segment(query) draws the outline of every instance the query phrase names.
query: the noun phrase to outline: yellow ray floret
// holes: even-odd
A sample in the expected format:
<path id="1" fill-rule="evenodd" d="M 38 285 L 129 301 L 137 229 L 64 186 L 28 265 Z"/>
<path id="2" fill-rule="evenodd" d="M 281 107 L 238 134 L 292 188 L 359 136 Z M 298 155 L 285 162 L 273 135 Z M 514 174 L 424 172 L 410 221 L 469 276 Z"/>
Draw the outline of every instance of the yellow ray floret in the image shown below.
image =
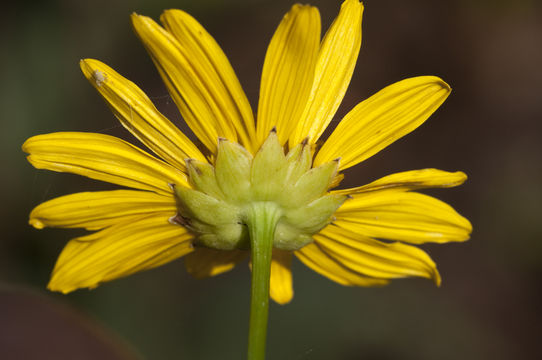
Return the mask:
<path id="1" fill-rule="evenodd" d="M 103 282 L 129 275 L 136 272 L 153 268 L 171 261 L 192 251 L 191 235 L 186 229 L 169 224 L 165 215 L 159 214 L 140 218 L 136 221 L 120 222 L 113 226 L 87 236 L 71 240 L 65 247 L 56 263 L 48 288 L 52 290 L 67 293 L 79 288 L 94 288 Z"/>
<path id="2" fill-rule="evenodd" d="M 417 276 L 433 279 L 438 286 L 441 280 L 435 264 L 424 251 L 415 247 L 396 242 L 388 244 L 377 241 L 365 236 L 343 229 L 331 224 L 315 236 L 315 241 L 326 254 L 346 268 L 364 275 L 380 279 L 388 279 Z"/>
<path id="3" fill-rule="evenodd" d="M 379 278 L 374 278 L 358 272 L 345 266 L 332 257 L 322 249 L 317 241 L 298 250 L 294 253 L 299 260 L 314 271 L 342 285 L 349 286 L 381 286 L 387 284 L 390 280 Z"/>
<path id="4" fill-rule="evenodd" d="M 464 241 L 468 239 L 472 230 L 470 222 L 445 203 L 430 196 L 413 192 L 403 192 L 395 190 L 384 190 L 363 194 L 353 195 L 352 199 L 344 204 L 336 213 L 336 225 L 343 227 L 364 235 L 377 238 L 396 240 L 417 244 L 428 242 L 443 243 L 453 241 Z"/>
<path id="5" fill-rule="evenodd" d="M 270 285 L 270 297 L 279 304 L 283 305 L 291 301 L 293 297 L 293 283 L 291 270 L 292 254 L 290 251 L 283 251 L 275 248 L 272 255 Z"/>
<path id="6" fill-rule="evenodd" d="M 304 109 L 303 105 L 307 103 L 314 79 L 316 61 L 320 44 L 320 16 L 317 8 L 305 5 L 296 4 L 284 17 L 272 38 L 267 50 L 262 73 L 258 111 L 257 134 L 259 143 L 262 144 L 267 137 L 270 130 L 276 127 L 281 145 L 285 144 L 298 123 Z"/>
<path id="7" fill-rule="evenodd" d="M 37 168 L 63 172 L 68 172 L 107 182 L 138 189 L 154 191 L 160 193 L 171 194 L 170 183 L 188 185 L 186 177 L 182 172 L 148 154 L 123 140 L 107 135 L 91 133 L 64 132 L 35 136 L 27 140 L 23 145 L 23 151 L 30 154 L 27 158 L 32 165 Z"/>
<path id="8" fill-rule="evenodd" d="M 184 258 L 186 270 L 193 276 L 199 279 L 211 276 L 215 276 L 231 270 L 240 262 L 247 258 L 249 252 L 237 250 L 227 251 L 222 251 L 201 247 L 189 254 Z"/>
<path id="9" fill-rule="evenodd" d="M 206 161 L 204 157 L 196 146 L 176 127 L 163 115 L 157 110 L 149 98 L 132 82 L 126 79 L 105 64 L 93 59 L 85 59 L 80 62 L 82 72 L 104 99 L 124 127 L 128 130 L 146 146 L 167 162 L 181 170 L 185 168 L 185 158 L 191 158 Z"/>
<path id="10" fill-rule="evenodd" d="M 332 191 L 335 194 L 349 194 L 351 195 L 391 189 L 404 191 L 408 191 L 429 188 L 447 188 L 461 185 L 467 178 L 466 174 L 460 171 L 454 172 L 449 172 L 436 169 L 423 169 L 419 170 L 414 170 L 397 173 L 386 176 L 370 183 L 359 187 Z"/>
<path id="11" fill-rule="evenodd" d="M 231 123 L 234 130 L 237 134 L 240 142 L 253 151 L 255 151 L 255 127 L 253 113 L 247 98 L 227 57 L 214 39 L 201 24 L 186 12 L 176 9 L 165 10 L 160 19 L 165 28 L 180 44 L 180 50 L 186 57 L 202 78 L 203 84 L 215 99 L 209 101 L 216 101 L 222 114 L 208 114 L 214 116 L 219 116 L 218 120 Z M 225 136 L 219 132 L 218 136 Z"/>
<path id="12" fill-rule="evenodd" d="M 418 127 L 444 102 L 451 90 L 445 82 L 435 76 L 423 76 L 400 81 L 385 88 L 359 104 L 344 117 L 325 143 L 315 158 L 315 166 L 341 156 L 341 170 L 348 168 L 368 158 Z"/>
<path id="13" fill-rule="evenodd" d="M 185 13 L 178 11 L 164 12 L 162 19 L 170 31 L 166 30 L 147 17 L 133 14 L 132 21 L 135 30 L 150 54 L 184 119 L 197 136 L 211 152 L 216 152 L 216 137 L 224 137 L 234 141 L 238 140 L 252 150 L 254 140 L 255 128 L 249 104 L 227 59 L 212 37 L 193 19 Z"/>
<path id="14" fill-rule="evenodd" d="M 81 228 L 92 230 L 101 229 L 122 222 L 139 218 L 143 215 L 157 212 L 175 214 L 176 208 L 175 200 L 170 196 L 159 195 L 153 192 L 128 190 L 116 190 L 112 191 L 88 192 L 77 193 L 59 197 L 45 202 L 33 209 L 30 215 L 29 223 L 39 229 L 46 227 Z"/>
<path id="15" fill-rule="evenodd" d="M 342 4 L 340 12 L 323 39 L 318 55 L 311 92 L 303 112 L 294 132 L 290 137 L 290 147 L 295 146 L 307 136 L 311 143 L 315 143 L 324 131 L 335 114 L 343 98 L 351 79 L 358 56 L 361 44 L 361 28 L 363 5 L 357 0 L 347 0 Z"/>

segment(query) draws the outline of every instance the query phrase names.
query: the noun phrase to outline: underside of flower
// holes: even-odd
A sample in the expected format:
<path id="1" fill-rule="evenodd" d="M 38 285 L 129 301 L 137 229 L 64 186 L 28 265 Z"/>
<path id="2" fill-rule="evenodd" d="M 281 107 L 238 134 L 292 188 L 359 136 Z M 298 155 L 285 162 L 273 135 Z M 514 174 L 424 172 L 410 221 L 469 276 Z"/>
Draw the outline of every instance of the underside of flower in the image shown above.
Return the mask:
<path id="1" fill-rule="evenodd" d="M 169 220 L 184 226 L 196 235 L 195 244 L 219 250 L 250 249 L 250 244 L 247 223 L 251 207 L 256 203 L 265 202 L 275 207 L 280 219 L 276 225 L 273 247 L 282 250 L 297 250 L 312 242 L 312 235 L 318 232 L 332 221 L 334 212 L 347 200 L 347 195 L 327 193 L 337 173 L 339 163 L 339 159 L 312 168 L 312 157 L 309 142 L 304 141 L 293 148 L 286 154 L 279 141 L 274 128 L 255 156 L 238 144 L 223 138 L 219 139 L 215 166 L 193 159 L 186 159 L 186 165 L 192 189 L 184 186 L 174 186 L 177 203 L 178 214 Z"/>
<path id="2" fill-rule="evenodd" d="M 81 59 L 81 70 L 121 122 L 153 155 L 116 137 L 97 133 L 63 132 L 33 136 L 22 147 L 35 168 L 76 174 L 118 185 L 122 189 L 71 194 L 46 201 L 31 211 L 29 222 L 35 227 L 84 228 L 92 233 L 70 240 L 60 255 L 47 288 L 65 293 L 81 288 L 94 288 L 102 283 L 162 265 L 184 256 L 187 271 L 197 278 L 218 275 L 234 268 L 250 255 L 255 284 L 280 304 L 288 303 L 293 297 L 292 257 L 329 279 L 345 286 L 381 286 L 395 279 L 416 276 L 432 279 L 438 285 L 441 277 L 431 256 L 415 245 L 466 241 L 472 230 L 471 223 L 443 201 L 416 191 L 428 188 L 448 188 L 460 185 L 468 178 L 464 173 L 428 168 L 391 174 L 359 187 L 328 191 L 339 183 L 343 171 L 368 159 L 423 124 L 450 94 L 451 86 L 436 76 L 418 76 L 395 82 L 350 109 L 325 140 L 322 135 L 334 117 L 348 87 L 360 49 L 363 6 L 359 0 L 345 0 L 334 22 L 322 38 L 319 11 L 308 5 L 295 4 L 280 23 L 270 43 L 263 66 L 258 104 L 255 115 L 229 61 L 216 41 L 192 16 L 180 10 L 166 10 L 161 17 L 162 26 L 147 16 L 132 14 L 133 28 L 148 51 L 182 117 L 202 145 L 201 149 L 156 108 L 151 99 L 135 84 L 98 59 Z M 266 294 L 254 299 L 259 304 Z"/>

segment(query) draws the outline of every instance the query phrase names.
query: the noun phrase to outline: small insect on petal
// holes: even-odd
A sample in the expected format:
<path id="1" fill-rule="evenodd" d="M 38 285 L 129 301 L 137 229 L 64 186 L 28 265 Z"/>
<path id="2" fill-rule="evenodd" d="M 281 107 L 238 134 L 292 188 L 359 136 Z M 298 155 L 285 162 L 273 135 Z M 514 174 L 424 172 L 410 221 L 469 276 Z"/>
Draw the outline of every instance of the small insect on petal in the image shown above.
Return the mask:
<path id="1" fill-rule="evenodd" d="M 98 70 L 94 70 L 92 74 L 92 76 L 98 87 L 102 86 L 102 85 L 106 80 L 107 82 L 107 75 L 104 73 Z"/>

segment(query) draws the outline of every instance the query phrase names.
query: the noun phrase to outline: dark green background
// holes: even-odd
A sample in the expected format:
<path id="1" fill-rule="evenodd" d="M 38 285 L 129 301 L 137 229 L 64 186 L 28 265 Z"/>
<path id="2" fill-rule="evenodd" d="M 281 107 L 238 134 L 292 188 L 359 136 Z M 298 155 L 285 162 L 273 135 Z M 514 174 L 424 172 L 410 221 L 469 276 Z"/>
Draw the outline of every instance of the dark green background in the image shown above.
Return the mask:
<path id="1" fill-rule="evenodd" d="M 455 89 L 447 101 L 423 127 L 346 173 L 345 186 L 360 185 L 392 172 L 429 167 L 465 171 L 470 177 L 464 187 L 429 192 L 451 204 L 474 223 L 472 240 L 464 244 L 430 245 L 424 247 L 436 261 L 444 279 L 440 289 L 424 279 L 399 280 L 384 288 L 345 288 L 294 262 L 295 299 L 288 306 L 271 305 L 268 347 L 269 359 L 317 360 L 460 359 L 533 359 L 542 357 L 540 346 L 542 245 L 540 218 L 542 197 L 542 91 L 542 7 L 540 1 L 431 1 L 367 0 L 365 6 L 362 48 L 356 70 L 337 120 L 360 101 L 392 82 L 416 75 L 439 75 Z M 249 0 L 67 1 L 28 1 L 2 8 L 0 15 L 0 95 L 1 218 L 0 265 L 0 359 L 128 359 L 136 356 L 147 359 L 242 359 L 245 353 L 249 298 L 249 272 L 245 263 L 226 275 L 206 280 L 195 280 L 185 272 L 181 259 L 164 267 L 109 283 L 93 291 L 81 290 L 66 296 L 44 290 L 56 258 L 66 241 L 81 232 L 53 229 L 37 231 L 26 224 L 29 211 L 38 203 L 56 196 L 84 190 L 112 188 L 77 176 L 35 170 L 27 163 L 19 146 L 32 135 L 57 131 L 90 131 L 118 135 L 133 142 L 79 71 L 78 60 L 87 57 L 99 58 L 142 87 L 164 113 L 182 128 L 186 129 L 145 51 L 132 32 L 128 15 L 134 11 L 157 18 L 163 8 L 181 8 L 191 13 L 213 34 L 229 57 L 255 109 L 257 101 L 260 73 L 267 44 L 282 16 L 293 3 L 287 1 Z M 339 1 L 312 1 L 321 11 L 324 30 L 338 13 Z"/>

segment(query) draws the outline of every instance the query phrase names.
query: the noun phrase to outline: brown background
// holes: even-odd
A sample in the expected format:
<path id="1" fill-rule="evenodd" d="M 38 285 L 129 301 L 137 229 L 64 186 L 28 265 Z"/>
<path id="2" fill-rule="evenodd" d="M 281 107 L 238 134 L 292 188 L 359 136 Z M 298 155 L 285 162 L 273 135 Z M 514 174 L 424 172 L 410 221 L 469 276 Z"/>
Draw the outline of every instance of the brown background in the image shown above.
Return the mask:
<path id="1" fill-rule="evenodd" d="M 271 305 L 268 349 L 269 359 L 354 359 L 377 360 L 400 359 L 533 359 L 542 357 L 540 348 L 542 244 L 540 220 L 542 197 L 541 125 L 542 115 L 542 2 L 533 0 L 499 1 L 367 0 L 364 17 L 362 49 L 355 74 L 337 119 L 360 101 L 390 83 L 415 75 L 439 75 L 455 89 L 441 109 L 422 127 L 347 173 L 346 185 L 359 185 L 393 172 L 429 167 L 466 171 L 470 180 L 460 188 L 429 192 L 451 204 L 474 223 L 472 240 L 464 244 L 430 245 L 425 247 L 438 264 L 444 280 L 441 289 L 424 280 L 403 280 L 381 289 L 340 287 L 298 263 L 294 263 L 295 299 L 288 306 Z M 283 0 L 233 1 L 84 1 L 52 0 L 9 6 L 0 13 L 1 61 L 0 101 L 1 215 L 0 268 L 0 359 L 126 359 L 136 357 L 151 359 L 242 359 L 245 352 L 249 297 L 249 272 L 246 265 L 216 279 L 194 280 L 184 270 L 181 260 L 158 269 L 103 285 L 94 291 L 82 290 L 66 296 L 45 291 L 45 284 L 63 243 L 80 232 L 51 229 L 36 231 L 27 225 L 27 215 L 33 206 L 54 196 L 91 189 L 106 189 L 111 187 L 75 176 L 34 170 L 25 160 L 19 146 L 31 135 L 56 131 L 92 131 L 117 135 L 132 141 L 77 69 L 79 58 L 97 57 L 140 85 L 175 123 L 186 129 L 144 50 L 130 30 L 129 15 L 132 11 L 158 18 L 161 9 L 176 7 L 190 12 L 214 35 L 229 57 L 253 105 L 257 103 L 259 79 L 266 47 L 278 22 L 293 3 Z M 339 1 L 311 1 L 320 9 L 325 30 L 339 10 Z"/>

